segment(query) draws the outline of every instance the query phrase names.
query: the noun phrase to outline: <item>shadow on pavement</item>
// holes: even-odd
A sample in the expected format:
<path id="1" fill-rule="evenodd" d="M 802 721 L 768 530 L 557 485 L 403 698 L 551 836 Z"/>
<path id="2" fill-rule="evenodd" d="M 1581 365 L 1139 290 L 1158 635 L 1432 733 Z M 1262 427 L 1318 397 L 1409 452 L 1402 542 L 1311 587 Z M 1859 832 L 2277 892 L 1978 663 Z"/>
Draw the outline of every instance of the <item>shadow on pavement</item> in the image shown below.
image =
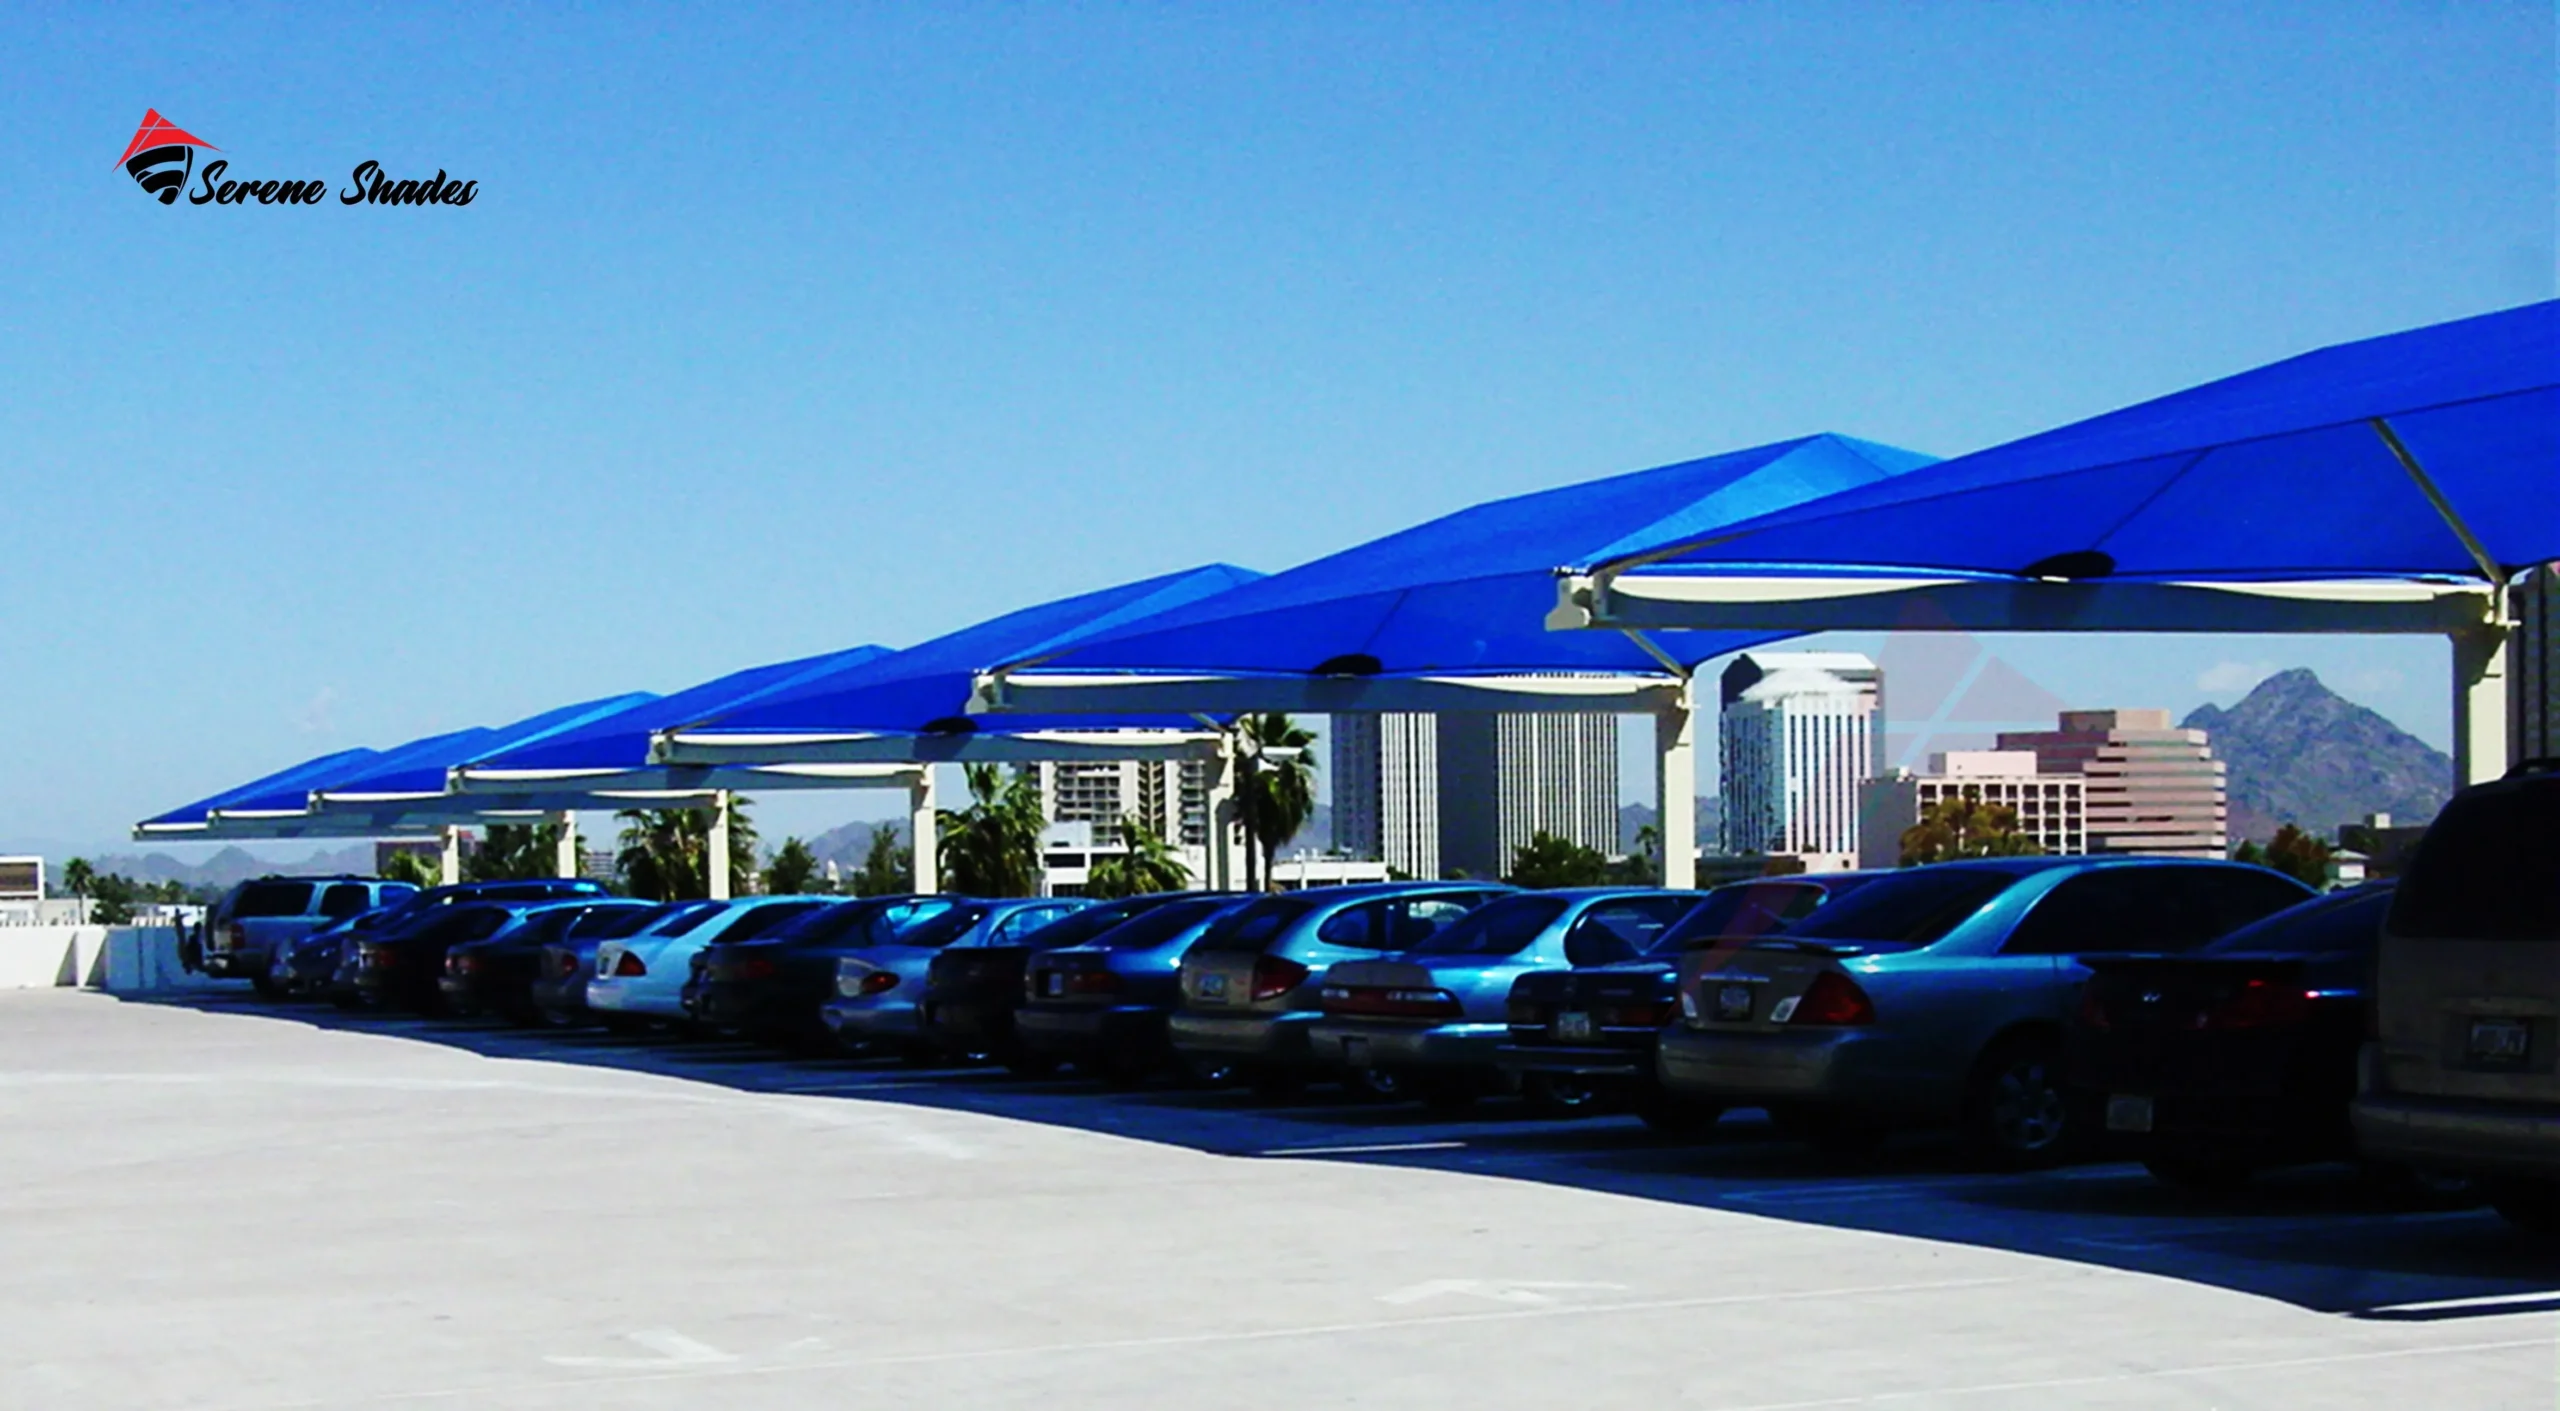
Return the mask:
<path id="1" fill-rule="evenodd" d="M 1268 1103 L 1237 1090 L 1113 1089 L 1073 1076 L 1029 1081 L 993 1068 L 926 1068 L 885 1060 L 795 1058 L 742 1042 L 519 1028 L 493 1022 L 345 1013 L 323 1005 L 262 1003 L 245 994 L 137 1000 L 433 1043 L 491 1056 L 656 1074 L 755 1092 L 884 1102 L 1037 1122 L 1241 1158 L 1351 1161 L 1533 1181 L 1832 1227 L 1976 1245 L 2188 1281 L 2370 1320 L 2419 1322 L 2560 1311 L 2560 1245 L 2529 1240 L 2485 1209 L 2409 1210 L 2384 1206 L 2342 1166 L 2269 1173 L 2243 1192 L 2208 1199 L 2162 1187 L 2137 1166 L 2118 1162 L 2014 1174 L 1970 1168 L 1951 1141 L 1912 1135 L 1853 1167 L 1827 1161 L 1775 1135 L 1758 1113 L 1731 1114 L 1701 1143 L 1668 1143 L 1625 1116 L 1546 1120 L 1515 1100 L 1487 1100 L 1463 1115 L 1437 1119 L 1415 1105 L 1361 1102 L 1321 1087 L 1290 1103 Z"/>

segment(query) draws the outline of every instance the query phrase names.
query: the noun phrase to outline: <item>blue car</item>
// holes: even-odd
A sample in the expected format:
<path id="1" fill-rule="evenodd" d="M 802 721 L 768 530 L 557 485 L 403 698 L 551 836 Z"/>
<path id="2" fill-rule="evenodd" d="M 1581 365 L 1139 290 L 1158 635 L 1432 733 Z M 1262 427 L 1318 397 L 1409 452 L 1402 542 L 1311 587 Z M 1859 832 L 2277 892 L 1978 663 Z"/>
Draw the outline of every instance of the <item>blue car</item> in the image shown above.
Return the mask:
<path id="1" fill-rule="evenodd" d="M 1703 1110 L 1757 1106 L 1790 1130 L 1837 1154 L 1872 1149 L 1892 1127 L 1958 1126 L 1979 1157 L 2008 1167 L 2048 1162 L 2068 1154 L 2079 1124 L 2060 1073 L 2063 1041 L 2090 971 L 2074 958 L 2082 954 L 2185 952 L 2313 895 L 2300 882 L 2263 868 L 2219 861 L 2119 856 L 1989 859 L 1911 868 L 1866 884 L 1778 933 L 1687 950 L 1680 961 L 1680 1019 L 1659 1040 L 1659 1073 L 1666 1094 Z"/>
<path id="2" fill-rule="evenodd" d="M 208 909 L 195 946 L 199 966 L 208 976 L 250 979 L 260 994 L 280 995 L 271 973 L 279 948 L 313 932 L 372 910 L 405 902 L 417 894 L 416 886 L 376 878 L 343 875 L 326 877 L 268 876 L 236 884 Z"/>
<path id="3" fill-rule="evenodd" d="M 1135 1085 L 1159 1070 L 1180 1068 L 1167 1037 L 1167 1017 L 1179 1001 L 1179 970 L 1187 949 L 1215 922 L 1256 899 L 1210 892 L 1177 900 L 1123 921 L 1088 941 L 1035 954 L 1027 962 L 1023 1002 L 1012 1016 L 1016 1035 L 1026 1051 L 1046 1061 L 1071 1063 L 1119 1086 Z"/>
<path id="4" fill-rule="evenodd" d="M 849 952 L 838 959 L 836 997 L 823 1007 L 820 1018 L 840 1046 L 851 1051 L 892 1050 L 923 1058 L 940 1053 L 924 1032 L 921 1009 L 931 961 L 947 948 L 1010 946 L 1056 920 L 1093 903 L 1083 898 L 1029 898 L 997 900 L 963 899 L 914 926 L 902 928 L 889 942 Z"/>
<path id="5" fill-rule="evenodd" d="M 681 998 L 697 955 L 717 940 L 739 941 L 760 935 L 789 920 L 833 903 L 831 897 L 789 895 L 746 898 L 714 903 L 712 909 L 675 912 L 627 937 L 605 940 L 598 946 L 585 992 L 586 1006 L 612 1028 L 626 1030 L 686 1022 Z"/>
<path id="6" fill-rule="evenodd" d="M 1508 1003 L 1515 982 L 1527 975 L 1641 953 L 1706 897 L 1702 892 L 1616 887 L 1532 892 L 1496 897 L 1399 956 L 1337 962 L 1321 978 L 1320 1005 L 1324 1016 L 1309 1027 L 1310 1046 L 1320 1061 L 1337 1061 L 1359 1084 L 1383 1096 L 1415 1096 L 1434 1108 L 1454 1109 L 1507 1085 L 1496 1055 L 1510 1035 Z"/>

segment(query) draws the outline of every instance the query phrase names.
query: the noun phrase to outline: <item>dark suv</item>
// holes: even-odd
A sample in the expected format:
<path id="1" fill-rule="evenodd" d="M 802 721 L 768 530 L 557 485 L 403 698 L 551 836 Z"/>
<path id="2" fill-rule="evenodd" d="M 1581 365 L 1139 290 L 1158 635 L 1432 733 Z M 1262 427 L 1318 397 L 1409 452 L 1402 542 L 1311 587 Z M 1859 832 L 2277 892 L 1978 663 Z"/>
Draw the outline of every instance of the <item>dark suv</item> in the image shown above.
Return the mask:
<path id="1" fill-rule="evenodd" d="M 262 995 L 282 993 L 269 975 L 277 948 L 331 923 L 412 898 L 419 890 L 412 885 L 353 875 L 290 877 L 272 875 L 236 884 L 209 908 L 202 929 L 200 965 L 206 974 L 220 978 L 249 978 Z"/>
<path id="2" fill-rule="evenodd" d="M 2375 1038 L 2364 1046 L 2352 1118 L 2365 1157 L 2477 1176 L 2497 1208 L 2515 1223 L 2541 1233 L 2560 1233 L 2560 760 L 2539 760 L 2458 794 L 2429 827 L 2401 881 L 2381 930 L 2374 988 Z"/>

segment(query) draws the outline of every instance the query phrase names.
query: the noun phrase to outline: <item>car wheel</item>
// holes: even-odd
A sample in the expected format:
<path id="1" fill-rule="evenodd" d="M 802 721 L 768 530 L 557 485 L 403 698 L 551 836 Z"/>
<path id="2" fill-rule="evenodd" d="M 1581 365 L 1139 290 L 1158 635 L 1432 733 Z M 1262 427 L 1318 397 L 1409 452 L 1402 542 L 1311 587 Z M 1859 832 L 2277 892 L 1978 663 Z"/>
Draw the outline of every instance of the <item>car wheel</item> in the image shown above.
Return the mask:
<path id="1" fill-rule="evenodd" d="M 1345 1071 L 1340 1082 L 1346 1091 L 1356 1098 L 1369 1101 L 1400 1102 L 1416 1096 L 1413 1087 L 1404 1076 L 1391 1070 L 1362 1066 Z"/>
<path id="2" fill-rule="evenodd" d="M 2488 1202 L 2501 1216 L 2521 1230 L 2539 1236 L 2560 1236 L 2560 1184 L 2539 1181 L 2501 1180 L 2489 1184 L 2486 1189 Z"/>
<path id="3" fill-rule="evenodd" d="M 2182 1157 L 2147 1157 L 2142 1164 L 2157 1182 L 2180 1192 L 2204 1195 L 2226 1195 L 2245 1189 L 2254 1179 L 2254 1170 L 2246 1163 L 2228 1158 L 2186 1156 Z"/>
<path id="4" fill-rule="evenodd" d="M 2001 1167 L 2022 1168 L 2051 1164 L 2065 1156 L 2073 1133 L 2070 1117 L 2071 1098 L 2059 1081 L 2059 1045 L 2042 1036 L 2022 1036 L 1999 1043 L 1978 1064 L 1966 1096 L 1966 1127 L 1968 1142 L 1977 1155 Z"/>
<path id="5" fill-rule="evenodd" d="M 1525 1075 L 1522 1087 L 1523 1095 L 1533 1110 L 1540 1115 L 1554 1118 L 1577 1117 L 1591 1114 L 1601 1106 L 1601 1092 L 1586 1080 L 1569 1074 L 1532 1073 Z"/>
<path id="6" fill-rule="evenodd" d="M 1635 1104 L 1636 1113 L 1645 1126 L 1657 1135 L 1684 1141 L 1700 1140 L 1710 1135 L 1723 1114 L 1724 1108 L 1676 1098 L 1658 1091 L 1650 1091 L 1641 1096 Z"/>

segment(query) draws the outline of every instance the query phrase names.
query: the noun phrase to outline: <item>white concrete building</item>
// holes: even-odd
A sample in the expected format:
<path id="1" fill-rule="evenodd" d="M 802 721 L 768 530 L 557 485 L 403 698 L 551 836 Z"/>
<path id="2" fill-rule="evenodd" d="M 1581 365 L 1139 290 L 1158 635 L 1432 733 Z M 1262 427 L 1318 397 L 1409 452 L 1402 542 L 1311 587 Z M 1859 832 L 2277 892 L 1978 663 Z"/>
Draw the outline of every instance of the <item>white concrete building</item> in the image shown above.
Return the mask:
<path id="1" fill-rule="evenodd" d="M 2084 778 L 2088 852 L 2220 858 L 2228 854 L 2225 763 L 2213 757 L 2206 731 L 2173 726 L 2163 709 L 2064 710 L 2054 731 L 2001 732 L 1996 739 L 2001 750 L 2033 751 L 2044 773 L 2077 773 Z"/>
<path id="2" fill-rule="evenodd" d="M 1039 786 L 1046 816 L 1052 824 L 1090 824 L 1094 841 L 1106 845 L 1117 845 L 1123 818 L 1133 816 L 1149 821 L 1171 843 L 1206 849 L 1208 766 L 1199 762 L 1125 761 L 1040 762 L 1037 766 Z"/>
<path id="3" fill-rule="evenodd" d="M 1855 653 L 1747 652 L 1728 666 L 1721 680 L 1720 754 L 1723 809 L 1719 846 L 1726 854 L 1791 854 L 1828 865 L 1859 853 L 1859 787 L 1875 773 L 1882 716 L 1882 673 L 1872 659 Z"/>
<path id="4" fill-rule="evenodd" d="M 1501 877 L 1519 848 L 1541 830 L 1610 855 L 1617 851 L 1618 717 L 1598 714 L 1449 713 L 1333 716 L 1330 790 L 1336 851 L 1348 857 L 1376 859 L 1410 877 Z"/>
<path id="5" fill-rule="evenodd" d="M 2020 829 L 2050 855 L 2078 855 L 2087 852 L 2085 780 L 2080 774 L 2040 774 L 2032 751 L 1955 751 L 1932 755 L 1927 773 L 1895 769 L 1866 782 L 1861 790 L 1859 866 L 1888 869 L 1899 865 L 1902 833 L 1918 823 L 1929 806 L 1960 796 L 2014 810 Z"/>

